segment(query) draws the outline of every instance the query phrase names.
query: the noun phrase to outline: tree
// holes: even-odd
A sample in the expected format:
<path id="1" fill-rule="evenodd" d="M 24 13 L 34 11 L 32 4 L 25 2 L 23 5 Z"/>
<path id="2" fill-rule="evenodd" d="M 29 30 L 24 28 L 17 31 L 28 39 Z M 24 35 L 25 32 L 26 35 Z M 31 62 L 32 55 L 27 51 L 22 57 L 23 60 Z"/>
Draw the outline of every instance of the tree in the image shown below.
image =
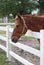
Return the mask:
<path id="1" fill-rule="evenodd" d="M 44 0 L 40 0 L 38 1 L 39 5 L 39 14 L 44 14 Z"/>
<path id="2" fill-rule="evenodd" d="M 2 15 L 9 15 L 11 12 L 13 15 L 20 14 L 22 15 L 23 14 L 30 14 L 32 11 L 33 10 L 37 8 L 37 5 L 35 1 L 36 1 L 38 0 L 31 1 L 33 0 L 0 0 L 0 13 L 2 13 Z"/>

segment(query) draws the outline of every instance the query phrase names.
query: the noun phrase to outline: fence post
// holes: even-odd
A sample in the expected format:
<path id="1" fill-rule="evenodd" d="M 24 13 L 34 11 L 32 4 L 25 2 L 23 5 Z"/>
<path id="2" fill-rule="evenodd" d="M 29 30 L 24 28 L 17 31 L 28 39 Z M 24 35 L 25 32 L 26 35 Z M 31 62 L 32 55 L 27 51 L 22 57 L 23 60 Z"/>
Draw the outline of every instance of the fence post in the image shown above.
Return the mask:
<path id="1" fill-rule="evenodd" d="M 7 54 L 8 61 L 11 61 L 11 57 L 9 52 L 11 49 L 11 44 L 9 42 L 10 33 L 9 30 L 10 26 L 8 24 L 6 27 L 6 35 L 7 41 L 6 42 Z"/>
<path id="2" fill-rule="evenodd" d="M 44 30 L 40 30 L 40 65 L 44 65 Z"/>

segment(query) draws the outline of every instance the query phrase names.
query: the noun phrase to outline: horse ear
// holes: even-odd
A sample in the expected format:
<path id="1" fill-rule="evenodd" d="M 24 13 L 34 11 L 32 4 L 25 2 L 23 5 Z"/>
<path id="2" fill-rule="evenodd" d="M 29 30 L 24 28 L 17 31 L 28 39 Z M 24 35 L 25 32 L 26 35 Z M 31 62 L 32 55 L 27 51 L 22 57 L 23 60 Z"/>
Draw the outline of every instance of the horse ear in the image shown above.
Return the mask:
<path id="1" fill-rule="evenodd" d="M 17 19 L 19 17 L 16 15 L 15 19 Z"/>
<path id="2" fill-rule="evenodd" d="M 20 15 L 16 15 L 16 20 L 18 17 L 21 21 L 21 16 Z"/>
<path id="3" fill-rule="evenodd" d="M 19 15 L 18 16 L 18 17 L 21 21 L 21 16 Z"/>

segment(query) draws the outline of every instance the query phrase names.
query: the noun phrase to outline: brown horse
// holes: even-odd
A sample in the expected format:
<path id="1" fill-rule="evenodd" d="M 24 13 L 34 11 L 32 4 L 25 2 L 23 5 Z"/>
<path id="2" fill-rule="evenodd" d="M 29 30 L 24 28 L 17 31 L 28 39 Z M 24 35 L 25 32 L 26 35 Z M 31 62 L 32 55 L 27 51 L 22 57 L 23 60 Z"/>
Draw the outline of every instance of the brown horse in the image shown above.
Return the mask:
<path id="1" fill-rule="evenodd" d="M 42 29 L 44 29 L 44 15 L 25 15 L 19 16 L 18 14 L 15 18 L 15 23 L 14 27 L 11 38 L 13 42 L 17 42 L 20 37 L 27 32 L 28 28 L 29 29 L 33 31 L 38 32 Z"/>

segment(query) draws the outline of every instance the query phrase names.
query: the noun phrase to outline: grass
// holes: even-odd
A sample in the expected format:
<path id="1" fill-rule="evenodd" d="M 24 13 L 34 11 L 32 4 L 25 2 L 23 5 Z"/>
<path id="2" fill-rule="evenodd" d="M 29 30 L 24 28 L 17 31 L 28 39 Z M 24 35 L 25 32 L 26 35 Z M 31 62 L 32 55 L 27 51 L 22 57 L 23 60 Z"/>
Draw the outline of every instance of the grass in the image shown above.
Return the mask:
<path id="1" fill-rule="evenodd" d="M 0 65 L 5 65 L 6 63 L 6 56 L 4 51 L 0 50 Z"/>
<path id="2" fill-rule="evenodd" d="M 32 39 L 32 37 L 26 36 L 24 36 L 20 37 L 26 40 L 28 40 Z"/>
<path id="3" fill-rule="evenodd" d="M 6 34 L 6 31 L 0 31 L 0 34 Z"/>
<path id="4" fill-rule="evenodd" d="M 3 23 L 4 21 L 5 20 L 0 20 L 0 23 Z"/>
<path id="5" fill-rule="evenodd" d="M 8 62 L 6 61 L 7 59 L 6 55 L 4 51 L 0 49 L 0 65 L 17 65 L 17 63 Z"/>
<path id="6" fill-rule="evenodd" d="M 16 20 L 12 19 L 7 20 L 12 23 L 12 22 L 16 22 L 14 21 Z"/>

